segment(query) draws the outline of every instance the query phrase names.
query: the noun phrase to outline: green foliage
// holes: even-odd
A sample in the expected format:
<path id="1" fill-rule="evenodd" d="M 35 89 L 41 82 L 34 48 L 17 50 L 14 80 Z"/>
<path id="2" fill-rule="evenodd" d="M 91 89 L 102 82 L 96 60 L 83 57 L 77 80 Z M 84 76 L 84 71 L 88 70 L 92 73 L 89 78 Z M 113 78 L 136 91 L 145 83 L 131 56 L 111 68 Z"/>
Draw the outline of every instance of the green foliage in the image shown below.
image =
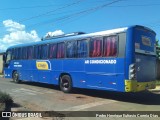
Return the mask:
<path id="1" fill-rule="evenodd" d="M 157 38 L 156 42 L 156 46 L 159 46 L 159 40 Z"/>
<path id="2" fill-rule="evenodd" d="M 159 40 L 156 40 L 156 51 L 157 57 L 160 61 L 160 49 Z"/>
<path id="3" fill-rule="evenodd" d="M 160 47 L 158 45 L 156 48 L 156 54 L 158 59 L 160 60 Z"/>
<path id="4" fill-rule="evenodd" d="M 156 83 L 156 85 L 160 85 L 160 80 L 157 80 Z"/>
<path id="5" fill-rule="evenodd" d="M 8 94 L 4 92 L 1 92 L 0 90 L 0 103 L 7 103 L 12 104 L 13 102 L 13 101 L 12 97 Z"/>

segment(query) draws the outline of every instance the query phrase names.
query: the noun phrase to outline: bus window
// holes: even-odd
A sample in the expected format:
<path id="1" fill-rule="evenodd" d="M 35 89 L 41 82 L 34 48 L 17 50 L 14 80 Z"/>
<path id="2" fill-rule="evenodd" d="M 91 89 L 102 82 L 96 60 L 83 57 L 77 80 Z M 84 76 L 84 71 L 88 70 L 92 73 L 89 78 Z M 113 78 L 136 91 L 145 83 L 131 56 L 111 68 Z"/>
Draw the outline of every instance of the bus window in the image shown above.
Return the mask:
<path id="1" fill-rule="evenodd" d="M 117 36 L 108 36 L 110 37 L 105 37 L 104 40 L 104 48 L 103 46 L 104 49 L 103 56 L 106 57 L 116 56 L 117 54 Z"/>
<path id="2" fill-rule="evenodd" d="M 11 59 L 11 50 L 8 50 L 7 53 L 6 63 L 9 63 Z"/>
<path id="3" fill-rule="evenodd" d="M 43 59 L 47 59 L 48 57 L 48 45 L 42 45 L 41 48 L 41 58 Z"/>
<path id="4" fill-rule="evenodd" d="M 12 53 L 11 58 L 13 61 L 15 58 L 15 49 L 12 49 Z"/>
<path id="5" fill-rule="evenodd" d="M 59 43 L 57 47 L 57 58 L 64 58 L 64 43 Z"/>
<path id="6" fill-rule="evenodd" d="M 27 47 L 23 47 L 25 48 L 22 48 L 22 56 L 21 54 L 22 59 L 27 59 Z"/>
<path id="7" fill-rule="evenodd" d="M 27 49 L 28 53 L 28 59 L 33 59 L 33 46 L 28 47 L 28 51 Z"/>
<path id="8" fill-rule="evenodd" d="M 35 46 L 34 49 L 34 59 L 40 59 L 41 57 L 41 52 L 40 54 L 41 50 L 41 46 L 39 45 L 40 46 Z"/>
<path id="9" fill-rule="evenodd" d="M 76 55 L 77 47 L 77 41 L 69 41 L 68 43 L 67 41 L 66 50 L 67 51 L 66 54 L 67 58 L 74 58 L 78 55 Z"/>
<path id="10" fill-rule="evenodd" d="M 88 40 L 82 40 L 78 41 L 78 50 L 77 53 L 78 51 L 77 56 L 79 58 L 83 58 L 88 56 Z"/>
<path id="11" fill-rule="evenodd" d="M 18 60 L 22 59 L 22 48 L 18 48 L 18 59 L 17 57 Z"/>
<path id="12" fill-rule="evenodd" d="M 90 42 L 90 57 L 98 57 L 102 56 L 102 39 L 104 38 L 100 37 L 96 37 L 98 38 L 92 38 Z"/>
<path id="13" fill-rule="evenodd" d="M 49 47 L 49 54 L 48 52 L 49 56 L 48 55 L 49 59 L 57 58 L 56 57 L 57 44 L 50 44 Z"/>
<path id="14" fill-rule="evenodd" d="M 15 48 L 14 52 L 15 58 L 15 60 L 17 60 L 21 59 L 21 48 Z"/>

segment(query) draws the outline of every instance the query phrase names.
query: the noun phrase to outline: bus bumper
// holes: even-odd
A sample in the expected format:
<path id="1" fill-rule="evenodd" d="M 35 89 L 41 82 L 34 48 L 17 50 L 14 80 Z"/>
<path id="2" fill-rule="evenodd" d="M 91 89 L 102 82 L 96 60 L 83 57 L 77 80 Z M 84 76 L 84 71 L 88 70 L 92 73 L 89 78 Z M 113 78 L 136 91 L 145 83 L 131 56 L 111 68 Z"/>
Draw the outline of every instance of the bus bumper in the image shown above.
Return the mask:
<path id="1" fill-rule="evenodd" d="M 125 92 L 136 92 L 143 91 L 149 89 L 154 89 L 156 86 L 156 81 L 144 82 L 138 82 L 135 80 L 125 80 Z"/>

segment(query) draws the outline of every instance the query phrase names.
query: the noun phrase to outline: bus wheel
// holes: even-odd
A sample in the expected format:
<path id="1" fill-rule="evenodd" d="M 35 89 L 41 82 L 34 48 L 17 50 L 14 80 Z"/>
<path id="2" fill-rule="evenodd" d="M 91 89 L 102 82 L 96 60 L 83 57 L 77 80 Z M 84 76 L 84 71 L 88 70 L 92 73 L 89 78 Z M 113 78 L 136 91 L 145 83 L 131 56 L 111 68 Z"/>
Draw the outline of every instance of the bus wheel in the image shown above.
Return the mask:
<path id="1" fill-rule="evenodd" d="M 13 80 L 15 83 L 19 83 L 20 82 L 19 77 L 19 75 L 17 71 L 16 70 L 13 74 Z"/>
<path id="2" fill-rule="evenodd" d="M 60 80 L 60 88 L 64 93 L 68 93 L 71 92 L 72 88 L 72 81 L 70 76 L 68 75 L 63 75 Z"/>

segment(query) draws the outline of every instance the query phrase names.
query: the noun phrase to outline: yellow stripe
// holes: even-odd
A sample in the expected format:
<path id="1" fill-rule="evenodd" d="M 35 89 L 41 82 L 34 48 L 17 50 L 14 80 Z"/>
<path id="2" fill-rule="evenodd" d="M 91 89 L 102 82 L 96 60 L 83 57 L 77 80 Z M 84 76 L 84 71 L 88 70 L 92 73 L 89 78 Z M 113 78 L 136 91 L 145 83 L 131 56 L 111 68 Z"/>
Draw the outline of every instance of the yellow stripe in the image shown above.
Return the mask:
<path id="1" fill-rule="evenodd" d="M 136 92 L 143 91 L 147 89 L 154 89 L 156 86 L 156 81 L 144 82 L 138 82 L 135 80 L 125 80 L 125 92 Z"/>

